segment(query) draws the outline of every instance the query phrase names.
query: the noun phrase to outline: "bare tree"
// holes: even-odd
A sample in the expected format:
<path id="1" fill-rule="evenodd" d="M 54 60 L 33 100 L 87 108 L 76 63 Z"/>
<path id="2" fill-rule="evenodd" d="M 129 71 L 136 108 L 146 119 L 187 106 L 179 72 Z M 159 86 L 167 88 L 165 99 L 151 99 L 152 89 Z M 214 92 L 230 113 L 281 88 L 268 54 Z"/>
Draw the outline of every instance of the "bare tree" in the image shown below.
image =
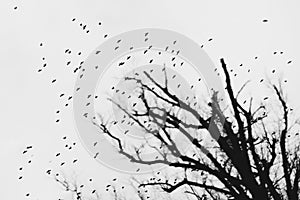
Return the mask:
<path id="1" fill-rule="evenodd" d="M 112 132 L 108 122 L 104 122 L 104 117 L 99 114 L 98 120 L 93 120 L 94 125 L 98 127 L 100 132 L 105 134 L 115 142 L 120 154 L 124 155 L 132 162 L 148 165 L 163 164 L 170 168 L 175 168 L 181 170 L 181 177 L 173 181 L 171 177 L 163 179 L 156 178 L 140 183 L 139 187 L 158 187 L 169 193 L 178 190 L 190 195 L 196 199 L 217 199 L 255 200 L 270 199 L 279 200 L 283 199 L 294 200 L 299 200 L 300 160 L 300 148 L 298 134 L 294 132 L 298 121 L 293 120 L 281 83 L 277 84 L 269 83 L 273 92 L 272 97 L 276 98 L 273 105 L 262 103 L 255 106 L 252 97 L 247 105 L 240 102 L 239 95 L 247 83 L 243 85 L 236 94 L 233 89 L 228 69 L 223 59 L 220 59 L 221 66 L 224 72 L 229 105 L 225 109 L 221 105 L 222 99 L 217 91 L 213 91 L 209 102 L 201 104 L 192 98 L 182 99 L 172 93 L 168 86 L 168 78 L 166 68 L 164 72 L 164 83 L 160 83 L 152 78 L 150 73 L 144 70 L 143 75 L 148 78 L 155 87 L 151 87 L 136 76 L 132 77 L 125 77 L 125 81 L 134 81 L 139 87 L 139 100 L 144 108 L 138 110 L 134 108 L 129 109 L 123 106 L 112 98 L 108 99 L 123 112 L 132 121 L 132 125 L 138 126 L 147 134 L 153 135 L 158 142 L 157 146 L 147 143 L 134 147 L 132 151 L 126 147 L 123 141 Z M 189 142 L 193 149 L 185 152 L 180 149 L 174 138 L 174 133 L 183 135 Z M 156 150 L 159 156 L 152 160 L 144 160 L 142 153 L 146 146 Z M 204 132 L 208 133 L 213 140 L 210 144 L 205 143 L 203 137 Z M 185 114 L 178 115 L 178 110 Z"/>
<path id="2" fill-rule="evenodd" d="M 72 199 L 81 200 L 100 200 L 102 199 L 98 191 L 97 190 L 93 190 L 89 195 L 83 192 L 84 186 L 86 185 L 82 184 L 79 184 L 77 179 L 76 178 L 70 179 L 72 178 L 67 178 L 66 176 L 62 174 L 56 173 L 57 174 L 53 175 L 54 180 L 61 186 L 64 191 L 69 193 L 72 197 Z"/>

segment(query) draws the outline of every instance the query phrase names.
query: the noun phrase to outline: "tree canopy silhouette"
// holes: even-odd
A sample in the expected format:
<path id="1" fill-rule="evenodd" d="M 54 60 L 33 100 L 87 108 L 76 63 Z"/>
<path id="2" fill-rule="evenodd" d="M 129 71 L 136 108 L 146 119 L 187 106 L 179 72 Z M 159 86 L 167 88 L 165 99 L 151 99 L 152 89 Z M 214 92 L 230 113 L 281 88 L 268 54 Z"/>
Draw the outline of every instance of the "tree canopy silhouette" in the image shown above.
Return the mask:
<path id="1" fill-rule="evenodd" d="M 214 199 L 259 200 L 266 199 L 283 200 L 299 200 L 300 160 L 299 156 L 300 152 L 299 133 L 295 133 L 295 126 L 299 122 L 291 117 L 292 111 L 287 102 L 281 83 L 276 84 L 268 83 L 273 93 L 273 103 L 260 103 L 256 106 L 253 98 L 248 99 L 248 104 L 240 103 L 239 96 L 247 83 L 245 83 L 237 93 L 233 89 L 230 74 L 223 58 L 220 63 L 224 73 L 226 86 L 226 93 L 230 104 L 225 107 L 220 104 L 223 100 L 217 91 L 212 91 L 209 101 L 201 104 L 191 97 L 183 99 L 173 94 L 168 87 L 168 77 L 166 68 L 164 68 L 164 83 L 160 83 L 153 78 L 149 72 L 145 71 L 143 75 L 147 77 L 154 87 L 150 86 L 137 76 L 131 77 L 125 77 L 125 81 L 132 81 L 136 83 L 139 89 L 139 103 L 142 107 L 125 107 L 112 98 L 108 99 L 123 112 L 132 121 L 132 125 L 138 126 L 147 134 L 151 134 L 156 139 L 157 143 L 153 145 L 146 141 L 143 145 L 136 146 L 130 150 L 121 139 L 112 132 L 110 128 L 112 123 L 104 120 L 105 116 L 99 114 L 97 120 L 93 120 L 94 125 L 98 127 L 100 132 L 105 134 L 114 141 L 119 152 L 132 162 L 148 165 L 162 164 L 170 168 L 180 169 L 180 177 L 173 180 L 172 177 L 161 179 L 156 178 L 140 183 L 139 187 L 147 187 L 151 186 L 158 187 L 169 193 L 181 188 L 184 193 L 192 195 L 196 199 Z M 185 152 L 178 147 L 178 142 L 174 138 L 176 134 L 180 134 L 189 141 L 191 148 Z M 147 146 L 157 152 L 158 156 L 151 160 L 143 159 L 143 151 Z M 213 139 L 209 142 L 205 142 L 204 136 L 205 132 Z"/>

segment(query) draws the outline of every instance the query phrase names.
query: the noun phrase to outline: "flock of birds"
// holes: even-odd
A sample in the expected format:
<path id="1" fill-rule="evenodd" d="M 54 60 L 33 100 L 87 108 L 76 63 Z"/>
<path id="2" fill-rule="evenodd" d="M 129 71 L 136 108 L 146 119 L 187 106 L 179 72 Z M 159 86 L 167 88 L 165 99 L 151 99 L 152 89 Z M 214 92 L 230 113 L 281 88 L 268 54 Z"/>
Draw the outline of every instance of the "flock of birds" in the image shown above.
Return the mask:
<path id="1" fill-rule="evenodd" d="M 18 167 L 18 175 L 17 179 L 21 182 L 26 178 L 30 179 L 30 177 L 24 177 L 22 173 L 26 167 L 29 167 L 32 162 L 32 157 L 31 155 L 28 161 L 27 159 L 27 165 L 21 166 Z M 82 68 L 84 61 L 80 62 L 79 66 L 74 66 L 77 64 L 73 64 L 71 60 L 64 64 L 68 67 L 73 67 L 72 72 L 73 74 L 77 75 L 80 70 L 85 71 Z M 57 97 L 61 100 L 68 100 L 63 106 L 67 107 L 71 105 L 73 96 L 66 93 L 60 93 Z M 58 182 L 62 179 L 60 179 L 61 174 L 56 172 L 55 173 L 55 169 L 49 169 L 45 169 L 45 175 L 57 177 L 53 178 Z M 67 136 L 63 136 L 62 141 L 66 143 L 64 147 L 66 150 L 70 151 L 76 147 L 77 143 L 75 142 L 71 142 L 67 143 Z M 41 67 L 36 71 L 41 74 L 47 73 L 46 68 L 50 67 L 47 62 L 46 57 L 42 57 L 43 62 Z M 71 164 L 75 165 L 81 162 L 78 158 L 74 158 L 70 164 L 65 161 L 61 161 L 57 169 L 61 169 L 62 167 L 67 165 L 72 168 Z M 112 183 L 116 183 L 118 181 L 117 178 L 112 178 L 112 182 L 105 187 L 105 190 L 109 192 L 109 191 L 116 192 L 116 187 Z M 67 47 L 64 52 L 67 55 L 75 54 L 80 57 L 83 53 L 80 51 L 76 52 Z M 29 145 L 20 153 L 24 156 L 30 154 L 33 150 L 33 146 Z M 61 118 L 60 120 L 59 116 L 63 110 L 57 109 L 55 112 L 56 120 L 55 118 L 55 123 L 62 123 Z M 82 23 L 78 24 L 85 33 L 90 33 L 89 25 Z M 63 152 L 54 152 L 54 158 L 63 160 Z M 127 59 L 119 63 L 120 68 L 127 63 L 125 62 L 131 59 L 130 55 L 128 55 Z M 143 191 L 142 189 L 138 192 L 143 192 L 148 200 L 150 197 L 148 190 L 144 189 Z M 57 78 L 53 78 L 50 82 L 53 86 L 58 82 Z M 152 181 L 162 180 L 164 178 L 149 178 L 150 183 Z M 273 54 L 276 55 L 281 55 L 284 53 L 281 51 L 274 51 Z M 90 195 L 97 193 L 96 189 L 90 190 Z M 45 45 L 42 41 L 38 46 L 42 49 Z M 238 75 L 232 69 L 230 71 L 234 77 Z M 79 184 L 79 188 L 83 188 L 87 185 L 83 184 Z M 29 192 L 24 195 L 29 198 L 32 195 Z M 92 183 L 94 179 L 88 178 L 87 182 Z M 292 64 L 292 60 L 288 60 L 286 64 L 288 65 Z M 265 19 L 261 21 L 266 24 L 269 20 Z M 76 18 L 70 19 L 74 23 L 77 21 Z M 103 38 L 107 38 L 109 34 L 104 34 Z M 210 38 L 207 42 L 212 42 L 214 38 Z M 276 69 L 272 69 L 271 73 L 276 73 Z M 250 68 L 246 70 L 249 74 L 251 72 Z M 17 5 L 12 9 L 18 10 Z M 119 188 L 125 189 L 124 184 Z M 149 61 L 150 65 L 153 61 L 153 58 Z M 265 79 L 262 79 L 258 82 L 262 83 Z M 99 21 L 98 25 L 100 26 L 103 24 Z M 254 57 L 255 60 L 259 59 L 258 56 Z M 97 99 L 98 95 L 94 95 L 94 98 Z M 183 63 L 179 63 L 179 67 L 183 65 Z M 148 50 L 145 50 L 144 54 L 147 53 Z M 238 66 L 243 67 L 243 63 Z M 201 45 L 202 49 L 205 45 Z M 160 171 L 156 173 L 159 175 Z M 288 82 L 285 79 L 284 82 Z M 81 88 L 77 88 L 78 91 Z M 89 97 L 93 96 L 91 94 Z M 91 185 L 87 187 L 92 187 Z M 85 106 L 89 106 L 88 104 Z"/>

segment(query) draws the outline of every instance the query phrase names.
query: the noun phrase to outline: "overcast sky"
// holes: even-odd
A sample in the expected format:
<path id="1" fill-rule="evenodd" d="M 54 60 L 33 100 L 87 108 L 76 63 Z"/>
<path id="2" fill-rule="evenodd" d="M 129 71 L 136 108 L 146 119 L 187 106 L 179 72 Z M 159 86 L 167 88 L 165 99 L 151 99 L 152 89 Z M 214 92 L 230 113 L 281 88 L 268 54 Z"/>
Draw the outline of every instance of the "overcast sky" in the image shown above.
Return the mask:
<path id="1" fill-rule="evenodd" d="M 66 98 L 72 94 L 76 76 L 73 72 L 74 68 L 105 40 L 104 35 L 108 33 L 108 38 L 117 34 L 139 28 L 158 28 L 174 30 L 187 36 L 202 45 L 214 63 L 218 66 L 220 57 L 224 57 L 229 66 L 239 75 L 233 79 L 236 85 L 242 84 L 246 79 L 252 79 L 255 84 L 267 75 L 275 79 L 281 72 L 288 81 L 287 88 L 289 98 L 295 107 L 299 108 L 300 95 L 298 94 L 300 82 L 299 78 L 300 26 L 300 2 L 296 0 L 286 1 L 271 0 L 267 1 L 256 0 L 250 1 L 208 1 L 196 0 L 190 1 L 168 0 L 97 0 L 87 1 L 79 0 L 51 1 L 37 0 L 15 1 L 1 0 L 0 7 L 1 30 L 0 55 L 1 68 L 0 77 L 1 96 L 0 101 L 1 114 L 0 143 L 0 190 L 2 199 L 36 199 L 51 200 L 57 198 L 61 191 L 55 182 L 45 174 L 45 170 L 52 168 L 58 168 L 63 159 L 68 163 L 60 169 L 64 171 L 74 171 L 84 178 L 93 176 L 95 184 L 100 188 L 113 177 L 126 176 L 101 165 L 92 159 L 79 142 L 74 126 L 73 119 L 72 106 L 65 107 L 66 103 L 72 104 Z M 71 151 L 65 150 L 65 144 L 77 143 Z M 33 149 L 22 155 L 23 150 L 29 145 L 33 145 Z M 252 94 L 259 94 L 260 90 L 257 86 L 252 88 Z M 64 152 L 61 160 L 55 158 L 56 152 Z M 76 165 L 70 164 L 75 157 L 81 161 Z M 68 55 L 64 53 L 66 49 L 73 51 Z M 80 23 L 87 26 L 84 32 Z M 62 98 L 58 98 L 61 93 L 67 94 Z M 25 178 L 21 181 L 17 179 L 21 175 Z M 276 74 L 271 74 L 272 69 L 276 69 Z M 53 79 L 58 79 L 54 84 L 50 83 Z M 67 140 L 62 140 L 63 136 L 67 136 Z M 30 198 L 24 196 L 29 192 Z M 37 71 L 43 67 L 42 73 Z M 62 120 L 58 123 L 54 123 L 58 119 Z M 78 51 L 83 53 L 78 57 Z M 70 66 L 65 65 L 70 60 Z M 238 67 L 242 62 L 244 67 Z M 54 113 L 60 109 L 60 114 Z M 209 37 L 214 39 L 208 42 Z M 44 62 L 48 65 L 43 68 Z M 27 162 L 32 159 L 32 163 Z M 22 165 L 23 169 L 19 170 Z"/>

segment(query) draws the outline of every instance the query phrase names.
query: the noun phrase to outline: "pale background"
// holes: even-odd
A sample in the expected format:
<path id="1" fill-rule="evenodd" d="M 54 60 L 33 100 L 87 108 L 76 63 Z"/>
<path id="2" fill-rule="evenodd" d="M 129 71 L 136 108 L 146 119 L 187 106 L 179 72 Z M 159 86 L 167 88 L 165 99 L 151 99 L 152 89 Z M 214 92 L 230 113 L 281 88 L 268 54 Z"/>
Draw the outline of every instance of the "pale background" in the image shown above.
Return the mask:
<path id="1" fill-rule="evenodd" d="M 74 81 L 76 77 L 72 71 L 83 60 L 103 41 L 104 34 L 112 35 L 138 28 L 152 27 L 170 29 L 186 35 L 200 44 L 204 44 L 204 48 L 216 65 L 220 58 L 225 57 L 226 61 L 239 75 L 234 79 L 236 85 L 240 84 L 248 79 L 253 79 L 256 84 L 264 76 L 277 77 L 281 72 L 288 81 L 287 88 L 289 97 L 295 108 L 299 108 L 300 95 L 298 94 L 300 83 L 299 77 L 300 27 L 300 2 L 296 0 L 292 1 L 263 1 L 259 0 L 251 1 L 205 1 L 153 0 L 149 1 L 141 0 L 97 0 L 87 1 L 79 0 L 51 1 L 37 0 L 15 1 L 1 0 L 0 5 L 0 56 L 1 69 L 0 76 L 0 111 L 1 115 L 0 142 L 0 193 L 1 199 L 41 199 L 46 200 L 57 199 L 62 192 L 56 183 L 44 171 L 53 168 L 79 173 L 82 178 L 94 177 L 94 185 L 101 189 L 113 177 L 125 176 L 100 165 L 92 159 L 80 144 L 74 128 L 71 106 L 63 106 L 68 102 L 67 97 L 72 95 Z M 77 142 L 73 150 L 65 150 L 64 145 Z M 22 155 L 23 150 L 29 145 L 34 146 L 27 154 Z M 87 24 L 88 34 L 80 28 L 79 23 Z M 260 88 L 256 86 L 252 89 L 252 94 L 259 94 Z M 41 73 L 37 72 L 42 66 L 45 61 L 48 65 Z M 63 156 L 58 159 L 54 159 L 57 152 L 61 152 Z M 77 164 L 71 164 L 74 157 L 80 160 Z M 64 53 L 68 47 L 73 52 L 69 55 Z M 67 163 L 62 167 L 58 166 L 63 159 Z M 272 68 L 278 70 L 275 74 L 271 75 Z M 274 51 L 283 51 L 282 55 L 278 53 L 273 55 Z M 54 78 L 58 79 L 55 84 L 50 83 Z M 67 68 L 66 64 L 69 60 L 73 61 Z M 67 94 L 62 98 L 58 98 L 61 93 Z M 55 119 L 61 119 L 60 123 L 56 124 Z M 22 180 L 17 180 L 20 175 L 24 176 Z M 79 51 L 83 52 L 81 56 L 76 55 Z M 25 197 L 25 193 L 30 193 L 30 197 Z M 287 64 L 288 60 L 293 60 L 291 64 Z M 61 140 L 66 134 L 67 140 Z M 55 110 L 62 110 L 58 115 Z M 209 38 L 213 38 L 212 42 L 208 42 Z M 27 163 L 31 158 L 33 163 Z M 263 23 L 264 18 L 269 22 Z M 22 166 L 23 171 L 17 170 Z M 101 27 L 97 24 L 102 21 Z M 257 61 L 253 58 L 258 55 Z M 240 63 L 245 65 L 239 68 Z M 46 57 L 44 62 L 41 57 Z M 39 46 L 42 41 L 43 47 Z M 76 21 L 72 22 L 73 17 Z M 248 68 L 251 72 L 247 73 Z"/>

